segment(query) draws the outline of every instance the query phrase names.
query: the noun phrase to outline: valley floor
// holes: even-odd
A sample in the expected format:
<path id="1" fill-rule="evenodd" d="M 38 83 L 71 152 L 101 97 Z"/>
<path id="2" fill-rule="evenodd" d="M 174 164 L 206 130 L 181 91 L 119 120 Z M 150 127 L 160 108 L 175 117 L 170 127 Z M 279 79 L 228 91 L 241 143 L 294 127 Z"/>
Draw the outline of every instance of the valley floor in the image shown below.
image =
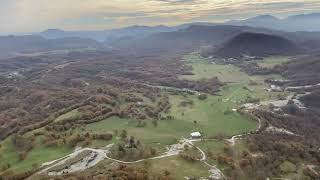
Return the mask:
<path id="1" fill-rule="evenodd" d="M 11 165 L 6 171 L 22 172 L 40 167 L 41 170 L 30 179 L 48 175 L 53 175 L 102 166 L 111 166 L 115 163 L 121 163 L 137 167 L 145 167 L 145 161 L 149 162 L 148 171 L 155 174 L 161 174 L 168 169 L 174 179 L 184 179 L 188 177 L 207 178 L 212 177 L 221 180 L 230 169 L 220 159 L 229 156 L 229 148 L 233 149 L 233 155 L 245 149 L 245 141 L 226 140 L 234 136 L 253 132 L 262 125 L 250 116 L 239 111 L 243 104 L 253 101 L 259 101 L 276 100 L 280 97 L 287 97 L 290 92 L 268 92 L 269 85 L 263 81 L 268 78 L 280 79 L 280 75 L 256 76 L 249 76 L 234 65 L 218 65 L 210 62 L 206 59 L 202 58 L 196 52 L 184 57 L 185 63 L 193 67 L 193 75 L 184 75 L 179 78 L 197 80 L 204 78 L 218 77 L 221 81 L 228 82 L 221 90 L 217 96 L 207 94 L 205 99 L 200 99 L 197 93 L 193 95 L 167 93 L 165 88 L 161 91 L 169 96 L 170 110 L 162 116 L 169 116 L 169 119 L 159 121 L 156 125 L 149 121 L 140 128 L 138 120 L 127 118 L 111 117 L 107 119 L 69 130 L 69 134 L 102 133 L 113 133 L 113 138 L 109 141 L 95 140 L 86 145 L 83 149 L 74 151 L 74 148 L 66 145 L 60 145 L 56 147 L 46 147 L 42 143 L 44 137 L 40 135 L 36 136 L 35 145 L 23 161 L 19 161 L 19 154 L 15 151 L 10 137 L 1 143 L 0 154 L 0 166 Z M 109 146 L 105 148 L 107 144 L 114 144 L 115 148 L 121 141 L 120 131 L 126 131 L 128 137 L 132 136 L 144 146 L 155 149 L 156 153 L 147 158 L 141 158 L 130 161 L 118 159 L 110 154 L 116 151 Z M 278 58 L 265 60 L 261 65 L 268 67 L 287 61 L 288 58 Z M 59 117 L 56 121 L 80 115 L 78 110 L 73 110 Z M 191 132 L 201 132 L 203 140 L 199 141 L 189 140 Z M 179 154 L 184 153 L 191 157 L 196 157 L 195 160 L 186 160 Z M 47 131 L 43 128 L 28 133 L 28 135 Z M 79 152 L 91 151 L 85 155 Z M 62 159 L 49 163 L 49 162 L 62 157 Z M 84 157 L 77 157 L 80 153 Z"/>

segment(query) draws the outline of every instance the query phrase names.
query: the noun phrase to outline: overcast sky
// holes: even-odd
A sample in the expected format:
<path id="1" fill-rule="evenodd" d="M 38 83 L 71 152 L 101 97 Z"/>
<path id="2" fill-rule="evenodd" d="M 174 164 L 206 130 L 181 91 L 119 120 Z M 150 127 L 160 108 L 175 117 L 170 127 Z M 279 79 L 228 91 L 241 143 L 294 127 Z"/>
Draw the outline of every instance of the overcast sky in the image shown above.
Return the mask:
<path id="1" fill-rule="evenodd" d="M 320 12 L 320 0 L 293 0 L 289 1 L 285 0 L 0 0 L 0 33 L 32 32 L 41 31 L 50 28 L 58 28 L 66 30 L 96 30 L 116 28 L 134 25 L 174 25 L 189 22 L 220 22 L 232 19 L 242 19 L 262 14 L 270 14 L 279 17 L 285 17 L 289 15 L 316 12 Z"/>

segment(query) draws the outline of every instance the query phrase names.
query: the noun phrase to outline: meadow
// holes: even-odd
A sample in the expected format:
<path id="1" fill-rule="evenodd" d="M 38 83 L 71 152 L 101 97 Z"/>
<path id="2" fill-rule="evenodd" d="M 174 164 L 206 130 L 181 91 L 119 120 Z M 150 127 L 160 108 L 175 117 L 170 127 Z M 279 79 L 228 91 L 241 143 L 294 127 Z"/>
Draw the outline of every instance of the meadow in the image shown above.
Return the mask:
<path id="1" fill-rule="evenodd" d="M 272 68 L 276 66 L 277 65 L 283 64 L 289 62 L 290 60 L 290 58 L 288 57 L 278 56 L 274 56 L 272 57 L 268 57 L 264 59 L 265 60 L 259 62 L 258 60 L 259 67 L 260 66 L 270 68 Z"/>
<path id="2" fill-rule="evenodd" d="M 179 121 L 180 126 L 184 126 L 184 124 L 193 124 L 193 128 L 188 130 L 190 132 L 195 131 L 199 131 L 208 137 L 212 137 L 221 134 L 227 135 L 228 136 L 241 133 L 250 131 L 256 128 L 257 123 L 246 116 L 240 114 L 236 112 L 232 112 L 232 109 L 237 108 L 237 104 L 231 99 L 224 101 L 227 96 L 210 96 L 205 100 L 199 100 L 197 96 L 193 96 L 186 98 L 179 96 L 172 96 L 170 99 L 172 106 L 170 113 L 175 117 L 175 121 Z M 187 99 L 193 101 L 193 105 L 185 107 L 181 106 L 181 102 L 185 101 Z"/>
<path id="3" fill-rule="evenodd" d="M 234 100 L 243 100 L 243 98 L 249 96 L 253 98 L 258 98 L 262 101 L 273 99 L 277 99 L 281 96 L 286 96 L 288 92 L 267 92 L 266 89 L 270 87 L 264 81 L 267 79 L 285 79 L 280 75 L 276 74 L 264 75 L 255 75 L 251 76 L 240 70 L 240 68 L 234 65 L 228 65 L 214 64 L 208 59 L 202 57 L 196 52 L 185 56 L 183 60 L 188 64 L 192 66 L 194 75 L 186 75 L 179 77 L 183 79 L 198 80 L 204 78 L 218 77 L 218 79 L 224 82 L 227 82 L 228 84 L 222 88 L 221 95 Z M 287 57 L 270 57 L 259 61 L 259 65 L 268 64 L 273 66 L 282 64 L 291 60 Z"/>
<path id="4" fill-rule="evenodd" d="M 162 159 L 152 160 L 149 161 L 149 165 L 147 169 L 149 173 L 156 174 L 163 174 L 167 169 L 170 173 L 170 175 L 173 179 L 182 180 L 186 178 L 184 177 L 208 177 L 209 175 L 209 167 L 202 163 L 198 161 L 192 162 L 190 162 L 181 158 L 178 156 L 173 156 L 166 158 Z M 139 164 L 134 165 L 139 167 L 144 168 L 146 167 L 144 163 L 139 163 Z"/>
<path id="5" fill-rule="evenodd" d="M 11 138 L 7 138 L 4 142 L 1 143 L 2 148 L 0 148 L 0 155 L 1 153 L 0 162 L 0 167 L 6 166 L 6 165 L 10 164 L 10 170 L 14 172 L 22 172 L 30 170 L 35 167 L 39 167 L 42 163 L 56 159 L 64 156 L 68 154 L 74 150 L 72 149 L 67 146 L 63 146 L 55 148 L 47 147 L 46 146 L 42 144 L 41 139 L 40 137 L 35 139 L 35 147 L 31 150 L 23 161 L 19 160 L 19 155 L 12 143 Z"/>

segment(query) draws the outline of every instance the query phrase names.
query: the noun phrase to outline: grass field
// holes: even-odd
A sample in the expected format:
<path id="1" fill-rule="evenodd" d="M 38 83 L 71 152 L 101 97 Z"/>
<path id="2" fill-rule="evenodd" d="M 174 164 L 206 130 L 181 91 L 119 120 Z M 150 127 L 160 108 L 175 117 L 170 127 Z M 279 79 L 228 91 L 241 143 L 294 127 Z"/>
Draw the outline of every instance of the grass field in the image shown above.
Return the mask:
<path id="1" fill-rule="evenodd" d="M 276 74 L 264 76 L 250 76 L 244 72 L 242 72 L 240 68 L 234 65 L 226 65 L 214 64 L 210 63 L 208 59 L 202 57 L 196 53 L 192 53 L 184 57 L 185 62 L 193 67 L 193 71 L 194 75 L 185 75 L 180 78 L 186 79 L 199 80 L 197 79 L 205 78 L 218 77 L 221 81 L 228 82 L 243 83 L 247 83 L 251 80 L 259 82 L 263 82 L 267 78 L 283 78 L 279 75 L 274 75 Z M 263 60 L 258 61 L 260 65 L 266 64 L 270 65 L 275 65 L 290 61 L 288 57 L 270 57 Z"/>
<path id="2" fill-rule="evenodd" d="M 174 120 L 168 120 L 159 122 L 157 127 L 154 127 L 150 121 L 145 127 L 137 127 L 137 120 L 123 119 L 116 117 L 112 117 L 105 120 L 95 123 L 87 125 L 84 129 L 84 131 L 93 132 L 112 132 L 115 130 L 121 131 L 122 130 L 126 130 L 129 136 L 133 136 L 141 141 L 146 144 L 156 144 L 160 143 L 165 145 L 175 143 L 180 137 L 184 135 L 184 131 L 180 129 L 181 130 L 173 128 L 178 126 Z"/>
<path id="3" fill-rule="evenodd" d="M 218 163 L 216 159 L 213 159 L 213 157 L 210 157 L 210 154 L 214 156 L 217 156 L 224 153 L 224 147 L 225 143 L 228 143 L 224 140 L 208 140 L 210 141 L 206 141 L 194 142 L 194 146 L 195 145 L 203 150 L 206 154 L 207 158 L 207 162 L 210 164 L 214 164 L 218 165 Z"/>
<path id="4" fill-rule="evenodd" d="M 173 156 L 173 157 L 166 158 L 154 160 L 149 160 L 150 164 L 147 168 L 149 168 L 147 170 L 153 174 L 161 174 L 163 175 L 165 170 L 167 170 L 170 172 L 170 176 L 174 179 L 181 180 L 185 179 L 186 175 L 188 177 L 198 177 L 196 178 L 204 177 L 208 177 L 209 175 L 209 171 L 208 173 L 209 167 L 204 164 L 198 161 L 192 162 L 187 161 L 177 156 Z M 140 164 L 134 165 L 139 167 L 146 168 L 143 163 L 138 163 Z"/>
<path id="5" fill-rule="evenodd" d="M 228 112 L 237 107 L 236 103 L 229 100 L 228 102 L 223 102 L 223 97 L 227 96 L 208 96 L 208 99 L 203 101 L 199 100 L 197 96 L 188 97 L 188 99 L 193 101 L 194 105 L 191 107 L 181 107 L 180 104 L 185 98 L 181 96 L 171 96 L 170 99 L 172 106 L 171 110 L 171 114 L 175 117 L 175 121 L 180 121 L 179 126 L 184 126 L 184 124 L 192 124 L 193 128 L 189 129 L 189 133 L 193 131 L 199 131 L 203 132 L 206 136 L 212 136 L 220 134 L 231 135 L 247 132 L 256 128 L 257 123 L 249 118 L 245 116 L 239 114 L 235 112 Z M 195 125 L 194 121 L 198 121 Z"/>
<path id="6" fill-rule="evenodd" d="M 236 99 L 241 100 L 245 96 L 250 96 L 254 98 L 258 98 L 263 101 L 273 99 L 278 99 L 278 95 L 286 95 L 286 92 L 267 92 L 264 88 L 269 88 L 267 84 L 263 81 L 268 78 L 279 79 L 284 79 L 280 75 L 274 74 L 262 76 L 258 75 L 250 76 L 246 73 L 242 72 L 240 68 L 233 65 L 221 65 L 209 63 L 207 59 L 203 58 L 197 53 L 192 53 L 184 57 L 184 61 L 193 67 L 193 71 L 194 75 L 189 75 L 181 76 L 182 79 L 198 80 L 203 78 L 207 78 L 218 77 L 220 81 L 226 82 L 230 82 L 222 89 L 221 94 L 224 96 L 229 96 L 229 99 Z M 262 63 L 271 65 L 280 64 L 289 61 L 289 57 L 271 57 L 264 60 L 258 62 Z M 247 87 L 250 91 L 243 89 L 243 87 Z M 252 82 L 257 83 L 252 86 Z"/>
<path id="7" fill-rule="evenodd" d="M 286 63 L 290 61 L 290 58 L 288 57 L 276 56 L 274 57 L 270 57 L 266 58 L 262 61 L 257 61 L 259 65 L 259 66 L 263 67 L 272 68 L 276 66 L 276 65 L 280 65 L 284 63 Z"/>
<path id="8" fill-rule="evenodd" d="M 180 77 L 183 79 L 198 80 L 203 78 L 207 78 L 218 77 L 220 81 L 229 82 L 241 82 L 241 83 L 245 82 L 249 82 L 250 78 L 246 73 L 240 71 L 240 68 L 237 67 L 232 65 L 223 65 L 211 64 L 206 61 L 206 59 L 202 58 L 195 54 L 196 55 L 190 55 L 186 57 L 186 58 L 190 59 L 185 61 L 191 65 L 192 65 L 194 75 L 185 75 Z"/>
<path id="9" fill-rule="evenodd" d="M 250 76 L 246 73 L 242 72 L 240 68 L 233 65 L 219 65 L 211 63 L 206 59 L 201 57 L 196 53 L 192 53 L 192 54 L 185 56 L 184 60 L 193 67 L 193 71 L 194 75 L 182 76 L 180 78 L 195 80 L 206 78 L 218 77 L 222 82 L 230 82 L 221 89 L 220 96 L 208 96 L 208 100 L 202 101 L 198 100 L 195 96 L 188 98 L 194 102 L 193 106 L 184 107 L 178 106 L 185 97 L 175 96 L 170 98 L 173 105 L 171 112 L 173 116 L 182 121 L 192 122 L 196 119 L 198 128 L 206 133 L 212 134 L 219 133 L 224 133 L 228 135 L 249 131 L 255 128 L 256 123 L 244 116 L 236 113 L 225 113 L 226 111 L 230 111 L 242 104 L 249 98 L 257 98 L 263 101 L 273 99 L 277 99 L 281 96 L 286 96 L 286 92 L 269 92 L 265 90 L 269 86 L 263 81 L 268 78 L 281 79 L 281 75 L 254 76 Z M 288 61 L 288 58 L 274 57 L 261 61 L 267 64 L 277 64 Z"/>
<path id="10" fill-rule="evenodd" d="M 0 154 L 2 155 L 0 158 L 0 167 L 5 166 L 3 165 L 10 164 L 11 166 L 11 170 L 15 172 L 23 172 L 29 170 L 31 170 L 33 166 L 39 166 L 43 163 L 49 161 L 62 157 L 70 153 L 73 150 L 66 146 L 55 148 L 49 148 L 42 145 L 41 138 L 37 138 L 35 144 L 34 148 L 29 152 L 25 160 L 21 161 L 20 162 L 18 154 L 13 145 L 10 138 L 7 138 L 2 144 L 2 148 L 0 148 Z"/>
<path id="11" fill-rule="evenodd" d="M 81 113 L 77 110 L 79 109 L 74 109 L 76 110 L 73 110 L 69 112 L 58 117 L 55 121 L 60 121 L 65 119 L 77 117 L 81 115 Z"/>

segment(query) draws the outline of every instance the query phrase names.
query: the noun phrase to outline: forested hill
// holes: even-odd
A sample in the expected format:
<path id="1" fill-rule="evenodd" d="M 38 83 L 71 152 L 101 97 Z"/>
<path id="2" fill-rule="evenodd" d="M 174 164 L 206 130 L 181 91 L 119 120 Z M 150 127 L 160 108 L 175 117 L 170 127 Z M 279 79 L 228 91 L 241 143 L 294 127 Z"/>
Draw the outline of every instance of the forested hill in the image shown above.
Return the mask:
<path id="1" fill-rule="evenodd" d="M 237 58 L 241 57 L 245 55 L 252 56 L 256 56 L 263 57 L 273 55 L 294 55 L 302 52 L 302 49 L 298 47 L 295 43 L 285 38 L 279 36 L 260 33 L 245 32 L 238 35 L 233 38 L 227 42 L 220 48 L 216 50 L 215 55 L 222 57 L 228 58 L 230 57 Z"/>

